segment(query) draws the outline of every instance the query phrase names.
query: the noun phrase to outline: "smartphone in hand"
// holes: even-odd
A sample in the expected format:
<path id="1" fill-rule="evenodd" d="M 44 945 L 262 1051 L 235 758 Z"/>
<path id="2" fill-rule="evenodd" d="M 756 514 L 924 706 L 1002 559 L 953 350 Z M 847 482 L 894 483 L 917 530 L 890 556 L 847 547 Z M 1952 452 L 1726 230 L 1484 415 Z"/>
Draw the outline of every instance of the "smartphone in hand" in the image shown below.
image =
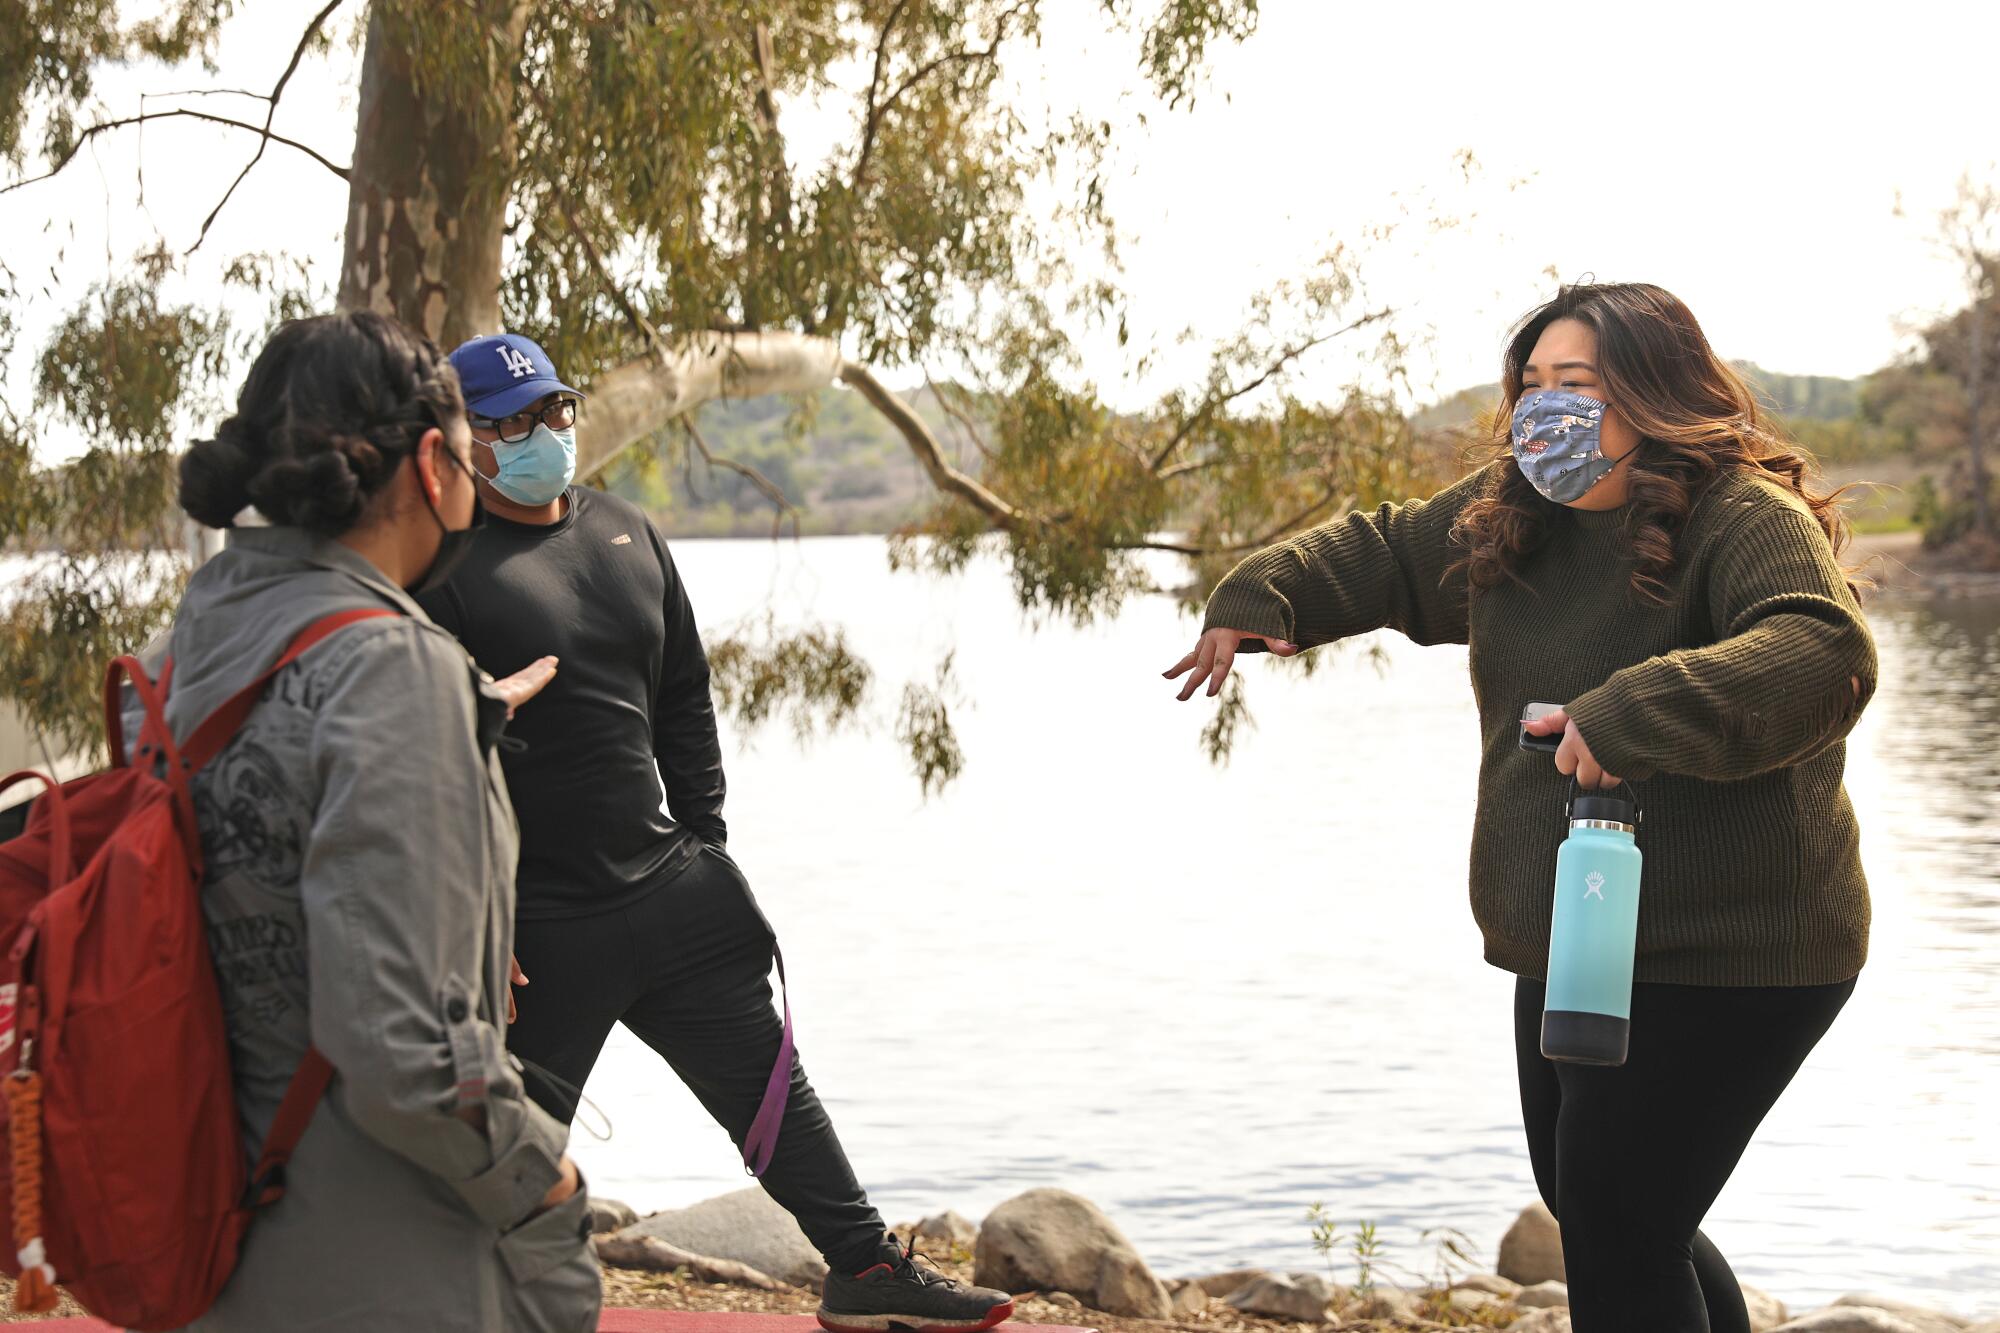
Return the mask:
<path id="1" fill-rule="evenodd" d="M 1530 702 L 1524 709 L 1520 719 L 1522 723 L 1518 743 L 1521 750 L 1553 754 L 1557 751 L 1563 738 L 1561 731 L 1545 736 L 1532 735 L 1526 729 L 1526 723 L 1564 709 L 1566 705 L 1541 702 Z"/>

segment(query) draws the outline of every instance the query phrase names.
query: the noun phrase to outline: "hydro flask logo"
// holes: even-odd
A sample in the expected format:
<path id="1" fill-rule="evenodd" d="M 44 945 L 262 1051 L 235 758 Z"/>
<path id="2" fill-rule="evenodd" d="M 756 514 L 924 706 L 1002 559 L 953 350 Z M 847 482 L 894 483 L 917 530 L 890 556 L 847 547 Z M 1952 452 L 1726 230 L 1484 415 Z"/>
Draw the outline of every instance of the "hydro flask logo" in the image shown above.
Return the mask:
<path id="1" fill-rule="evenodd" d="M 1606 878 L 1601 872 L 1593 871 L 1585 875 L 1586 890 L 1585 898 L 1595 897 L 1601 901 L 1604 900 L 1603 888 L 1606 882 Z"/>

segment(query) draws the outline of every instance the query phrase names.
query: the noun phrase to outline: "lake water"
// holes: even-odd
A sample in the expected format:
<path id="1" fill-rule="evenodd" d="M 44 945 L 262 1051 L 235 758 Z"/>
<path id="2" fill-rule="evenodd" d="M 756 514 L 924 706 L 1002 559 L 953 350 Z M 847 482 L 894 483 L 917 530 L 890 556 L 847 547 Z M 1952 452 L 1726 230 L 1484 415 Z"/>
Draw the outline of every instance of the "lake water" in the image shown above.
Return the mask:
<path id="1" fill-rule="evenodd" d="M 803 1056 L 863 1180 L 891 1224 L 950 1206 L 974 1218 L 1024 1188 L 1061 1185 L 1098 1201 L 1166 1276 L 1251 1264 L 1314 1268 L 1306 1207 L 1379 1223 L 1391 1259 L 1422 1267 L 1424 1227 L 1459 1227 L 1490 1256 L 1509 1220 L 1534 1194 L 1516 1107 L 1507 976 L 1485 965 L 1466 901 L 1465 863 L 1476 777 L 1476 726 L 1463 655 L 1380 635 L 1385 664 L 1349 648 L 1312 680 L 1252 660 L 1248 673 L 1255 723 L 1224 770 L 1210 766 L 1197 743 L 1210 703 L 1177 704 L 1161 674 L 1197 633 L 1166 598 L 1143 599 L 1096 628 L 1029 627 L 991 561 L 947 581 L 889 574 L 879 538 L 676 544 L 701 622 L 712 634 L 775 605 L 781 625 L 809 618 L 840 627 L 877 670 L 872 730 L 798 746 L 783 726 L 746 738 L 726 729 L 732 847 L 785 942 Z M 1872 959 L 1850 1006 L 1767 1121 L 1706 1227 L 1746 1279 L 1800 1305 L 1863 1288 L 1976 1313 L 2000 1313 L 2000 735 L 2000 603 L 1876 606 L 1883 683 L 1850 747 L 1849 776 L 1876 901 Z M 587 1089 L 615 1126 L 607 1142 L 578 1135 L 575 1152 L 599 1190 L 648 1210 L 684 1204 L 747 1184 L 724 1136 L 651 1053 L 620 1029 Z M 966 704 L 955 716 L 969 764 L 957 785 L 926 804 L 892 733 L 903 680 L 928 676 L 952 647 Z"/>

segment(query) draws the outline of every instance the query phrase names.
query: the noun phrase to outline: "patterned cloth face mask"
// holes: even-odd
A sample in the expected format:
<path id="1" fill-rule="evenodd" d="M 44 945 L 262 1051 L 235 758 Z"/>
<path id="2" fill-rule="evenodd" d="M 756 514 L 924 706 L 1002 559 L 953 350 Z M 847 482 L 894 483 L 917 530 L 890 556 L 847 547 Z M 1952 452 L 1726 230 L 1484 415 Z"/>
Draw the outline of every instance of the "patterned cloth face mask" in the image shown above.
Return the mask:
<path id="1" fill-rule="evenodd" d="M 1571 504 L 1587 493 L 1613 469 L 1617 460 L 1607 459 L 1601 450 L 1601 428 L 1605 402 L 1566 390 L 1539 390 L 1522 395 L 1512 414 L 1511 447 L 1523 475 L 1545 498 L 1560 504 Z"/>

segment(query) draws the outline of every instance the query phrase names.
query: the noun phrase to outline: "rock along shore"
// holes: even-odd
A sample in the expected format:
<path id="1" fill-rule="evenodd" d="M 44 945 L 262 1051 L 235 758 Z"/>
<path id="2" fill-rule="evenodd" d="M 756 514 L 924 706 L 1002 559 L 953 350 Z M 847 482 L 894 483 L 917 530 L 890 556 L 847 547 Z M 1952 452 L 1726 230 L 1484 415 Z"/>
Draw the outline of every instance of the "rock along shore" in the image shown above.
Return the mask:
<path id="1" fill-rule="evenodd" d="M 1164 1278 L 1154 1273 L 1113 1220 L 1087 1198 L 1044 1187 L 1000 1203 L 980 1224 L 950 1211 L 896 1227 L 946 1274 L 1015 1293 L 1019 1321 L 1086 1326 L 1112 1333 L 1259 1333 L 1495 1327 L 1526 1333 L 1568 1333 L 1571 1328 L 1559 1231 L 1540 1202 L 1527 1207 L 1499 1240 L 1491 1271 L 1470 1271 L 1462 1261 L 1443 1266 L 1431 1257 L 1386 1255 L 1361 1287 L 1350 1255 L 1336 1258 L 1337 1273 L 1257 1269 Z M 608 1303 L 672 1308 L 810 1313 L 817 1305 L 817 1283 L 825 1268 L 789 1215 L 754 1188 L 633 1221 L 622 1205 L 600 1204 Z M 1744 1295 L 1757 1333 L 2000 1333 L 2000 1307 L 1962 1314 L 1929 1309 L 1855 1292 L 1815 1311 L 1794 1311 L 1770 1294 L 1746 1286 Z M 734 1265 L 754 1275 L 726 1280 Z"/>

